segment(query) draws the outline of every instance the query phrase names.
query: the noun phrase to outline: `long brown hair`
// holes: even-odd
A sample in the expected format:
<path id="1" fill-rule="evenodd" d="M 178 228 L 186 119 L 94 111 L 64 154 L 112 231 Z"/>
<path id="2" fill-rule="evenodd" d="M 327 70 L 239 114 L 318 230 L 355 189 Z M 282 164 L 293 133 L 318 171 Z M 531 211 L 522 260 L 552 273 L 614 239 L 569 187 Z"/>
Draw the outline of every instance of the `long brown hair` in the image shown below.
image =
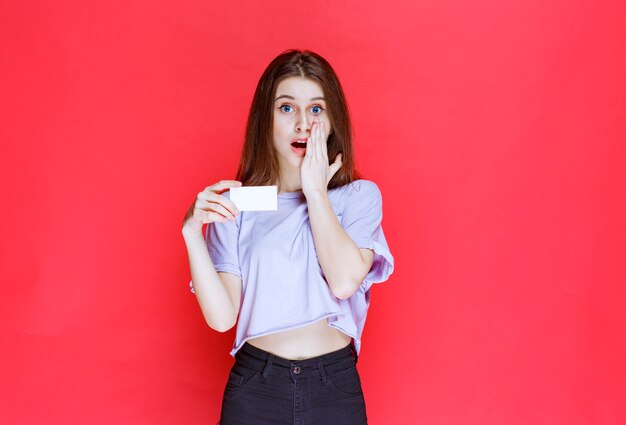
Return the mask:
<path id="1" fill-rule="evenodd" d="M 332 130 L 327 141 L 329 165 L 334 161 L 338 153 L 342 153 L 342 167 L 337 171 L 328 185 L 328 189 L 339 187 L 361 178 L 354 166 L 351 123 L 344 94 L 337 76 L 330 64 L 318 54 L 307 50 L 302 51 L 290 49 L 277 56 L 267 67 L 261 77 L 256 88 L 248 118 L 243 149 L 236 177 L 244 186 L 273 185 L 279 178 L 279 164 L 278 157 L 272 142 L 272 135 L 274 107 L 274 98 L 278 84 L 285 78 L 296 76 L 309 78 L 320 84 L 323 90 Z"/>

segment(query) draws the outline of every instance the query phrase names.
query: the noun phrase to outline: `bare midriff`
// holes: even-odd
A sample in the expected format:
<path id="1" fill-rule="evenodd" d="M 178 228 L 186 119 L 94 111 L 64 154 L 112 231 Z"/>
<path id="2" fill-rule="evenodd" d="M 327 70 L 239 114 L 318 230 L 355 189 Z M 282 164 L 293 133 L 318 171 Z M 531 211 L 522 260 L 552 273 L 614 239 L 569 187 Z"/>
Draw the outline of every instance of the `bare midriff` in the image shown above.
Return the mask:
<path id="1" fill-rule="evenodd" d="M 300 360 L 319 356 L 334 351 L 338 350 L 350 344 L 352 338 L 344 333 L 335 328 L 328 325 L 326 317 L 309 325 L 285 331 L 275 333 L 251 339 L 247 341 L 249 344 L 278 356 L 288 359 L 295 360 Z"/>

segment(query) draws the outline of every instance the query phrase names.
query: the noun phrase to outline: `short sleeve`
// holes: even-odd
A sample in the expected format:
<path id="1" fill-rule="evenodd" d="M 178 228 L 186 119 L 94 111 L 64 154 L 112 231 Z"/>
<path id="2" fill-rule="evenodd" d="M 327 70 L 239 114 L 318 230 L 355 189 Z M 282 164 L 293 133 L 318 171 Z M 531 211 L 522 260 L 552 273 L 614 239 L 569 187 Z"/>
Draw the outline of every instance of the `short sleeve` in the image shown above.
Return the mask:
<path id="1" fill-rule="evenodd" d="M 374 257 L 372 267 L 362 283 L 363 288 L 366 292 L 374 283 L 385 282 L 394 270 L 394 259 L 387 244 L 382 227 L 382 196 L 378 187 L 374 182 L 366 180 L 358 180 L 352 183 L 346 201 L 341 222 L 343 228 L 359 248 L 373 249 Z"/>
<path id="2" fill-rule="evenodd" d="M 207 224 L 206 231 L 206 242 L 209 255 L 217 272 L 227 272 L 242 277 L 239 261 L 238 250 L 239 226 L 240 226 L 241 214 L 239 214 L 235 220 L 223 222 L 214 222 Z M 189 282 L 191 293 L 195 293 L 192 280 Z"/>

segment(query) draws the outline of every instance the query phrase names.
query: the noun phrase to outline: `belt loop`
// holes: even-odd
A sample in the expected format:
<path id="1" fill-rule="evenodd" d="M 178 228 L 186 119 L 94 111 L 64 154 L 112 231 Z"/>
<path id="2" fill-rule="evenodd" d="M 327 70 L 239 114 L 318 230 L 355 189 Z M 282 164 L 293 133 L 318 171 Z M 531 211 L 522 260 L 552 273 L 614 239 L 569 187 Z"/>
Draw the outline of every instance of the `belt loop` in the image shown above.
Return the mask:
<path id="1" fill-rule="evenodd" d="M 268 354 L 266 361 L 266 363 L 261 373 L 263 380 L 267 380 L 267 377 L 269 373 L 269 371 L 272 365 L 273 356 L 272 354 Z"/>
<path id="2" fill-rule="evenodd" d="M 318 369 L 320 376 L 320 382 L 323 384 L 325 384 L 327 375 L 326 375 L 324 362 L 322 358 L 321 357 L 318 361 Z"/>

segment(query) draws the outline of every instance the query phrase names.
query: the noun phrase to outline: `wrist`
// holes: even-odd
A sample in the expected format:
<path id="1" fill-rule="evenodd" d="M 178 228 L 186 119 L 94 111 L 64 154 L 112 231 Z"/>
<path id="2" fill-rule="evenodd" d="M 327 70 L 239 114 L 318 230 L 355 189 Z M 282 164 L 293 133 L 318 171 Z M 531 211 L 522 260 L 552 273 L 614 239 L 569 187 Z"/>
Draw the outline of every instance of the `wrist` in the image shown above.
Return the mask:
<path id="1" fill-rule="evenodd" d="M 194 226 L 190 226 L 186 224 L 186 225 L 183 226 L 182 231 L 181 230 L 184 239 L 194 239 L 199 237 L 204 238 L 204 236 L 202 230 L 202 225 L 198 226 L 200 227 Z"/>
<path id="2" fill-rule="evenodd" d="M 303 189 L 303 192 L 308 201 L 311 200 L 313 201 L 321 199 L 327 197 L 327 191 L 325 190 L 310 190 L 304 191 Z"/>

